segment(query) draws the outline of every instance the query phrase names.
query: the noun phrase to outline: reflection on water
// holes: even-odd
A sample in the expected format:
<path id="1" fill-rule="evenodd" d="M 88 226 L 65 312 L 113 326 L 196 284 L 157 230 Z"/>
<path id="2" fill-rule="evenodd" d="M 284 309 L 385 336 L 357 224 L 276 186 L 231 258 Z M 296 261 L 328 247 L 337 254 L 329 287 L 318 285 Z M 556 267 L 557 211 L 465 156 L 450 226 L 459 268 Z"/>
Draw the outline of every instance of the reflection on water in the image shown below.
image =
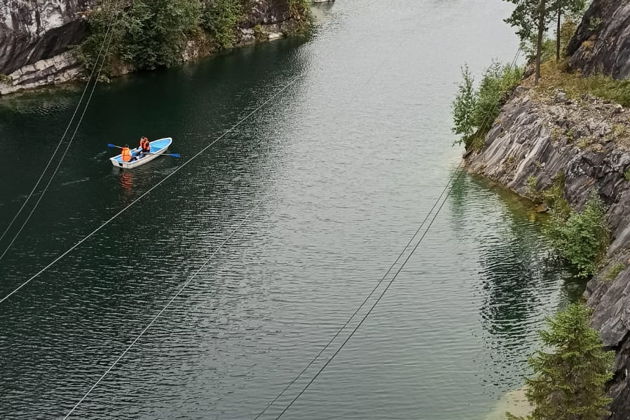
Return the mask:
<path id="1" fill-rule="evenodd" d="M 311 41 L 289 40 L 248 48 L 180 68 L 137 75 L 99 87 L 64 165 L 32 221 L 0 266 L 0 291 L 4 294 L 172 172 L 183 162 L 163 157 L 127 172 L 112 168 L 108 143 L 122 144 L 140 135 L 174 137 L 174 150 L 189 159 L 298 75 L 300 80 L 112 222 L 0 308 L 0 418 L 60 417 L 67 412 L 183 283 L 211 257 L 209 264 L 81 406 L 76 418 L 250 418 L 262 409 L 320 350 L 375 285 L 428 212 L 460 157 L 449 128 L 450 104 L 463 61 L 479 72 L 494 57 L 512 58 L 518 42 L 503 21 L 509 6 L 492 0 L 465 0 L 420 2 L 347 0 L 319 10 L 322 24 Z M 548 262 L 545 241 L 522 203 L 469 177 L 462 177 L 423 243 L 369 319 L 290 412 L 286 418 L 402 419 L 465 420 L 484 418 L 502 393 L 520 386 L 527 355 L 537 342 L 535 331 L 567 296 L 563 271 Z M 10 219 L 55 145 L 50 133 L 62 133 L 79 93 L 67 93 L 41 101 L 16 99 L 11 106 L 0 107 L 0 156 L 19 156 L 0 165 L 0 178 L 21 181 L 0 183 L 0 220 Z M 218 253 L 217 248 L 261 198 L 262 204 Z"/>
<path id="2" fill-rule="evenodd" d="M 120 184 L 122 189 L 126 196 L 127 196 L 131 193 L 133 186 L 133 174 L 131 171 L 119 170 L 114 169 L 119 172 L 120 172 L 119 179 Z"/>
<path id="3" fill-rule="evenodd" d="M 526 359 L 536 346 L 538 330 L 543 327 L 544 318 L 554 313 L 558 307 L 576 296 L 576 286 L 582 290 L 585 285 L 577 286 L 570 274 L 553 256 L 552 250 L 542 231 L 542 225 L 533 214 L 533 209 L 530 203 L 498 187 L 490 187 L 503 198 L 506 213 L 495 221 L 493 230 L 473 233 L 479 242 L 479 282 L 476 287 L 476 293 L 481 297 L 480 318 L 484 333 L 484 346 L 488 349 L 481 357 L 489 376 L 486 380 L 503 390 L 509 389 L 509 385 L 519 386 L 526 371 Z M 479 217 L 486 210 L 484 206 L 470 208 L 470 194 L 487 194 L 481 189 L 487 189 L 491 184 L 478 178 L 469 178 L 458 181 L 453 194 L 454 211 L 464 218 L 472 212 L 479 212 Z M 463 228 L 471 235 L 470 228 Z"/>

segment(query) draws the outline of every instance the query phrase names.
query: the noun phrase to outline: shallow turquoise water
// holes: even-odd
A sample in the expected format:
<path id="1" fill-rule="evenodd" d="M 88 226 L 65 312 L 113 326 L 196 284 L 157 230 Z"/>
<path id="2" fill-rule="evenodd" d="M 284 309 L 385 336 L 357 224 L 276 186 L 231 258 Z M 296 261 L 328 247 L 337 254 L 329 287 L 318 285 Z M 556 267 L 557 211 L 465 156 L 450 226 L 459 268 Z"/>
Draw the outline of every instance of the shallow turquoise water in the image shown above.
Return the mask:
<path id="1" fill-rule="evenodd" d="M 166 71 L 131 76 L 99 88 L 62 169 L 34 217 L 0 266 L 2 296 L 183 163 L 166 157 L 128 173 L 110 167 L 107 143 L 131 143 L 141 136 L 175 138 L 172 150 L 189 158 L 298 75 L 297 82 L 131 209 L 0 306 L 0 416 L 10 418 L 59 417 L 69 410 L 178 289 L 196 271 L 259 201 L 262 205 L 119 364 L 80 406 L 76 418 L 252 418 L 296 375 L 333 335 L 386 271 L 432 205 L 460 160 L 450 132 L 450 105 L 464 61 L 477 73 L 494 58 L 507 61 L 515 55 L 517 42 L 501 19 L 509 12 L 499 0 L 403 1 L 380 2 L 352 0 L 318 8 L 319 24 L 313 39 L 277 41 Z M 286 418 L 366 418 L 483 419 L 503 392 L 520 386 L 527 356 L 536 344 L 536 329 L 573 291 L 562 270 L 549 257 L 549 250 L 527 205 L 479 180 L 465 176 L 459 180 L 430 233 L 376 310 L 330 366 L 287 413 Z M 0 220 L 9 221 L 35 181 L 81 92 L 71 88 L 0 99 Z M 300 389 L 296 385 L 268 411 L 271 419 Z"/>

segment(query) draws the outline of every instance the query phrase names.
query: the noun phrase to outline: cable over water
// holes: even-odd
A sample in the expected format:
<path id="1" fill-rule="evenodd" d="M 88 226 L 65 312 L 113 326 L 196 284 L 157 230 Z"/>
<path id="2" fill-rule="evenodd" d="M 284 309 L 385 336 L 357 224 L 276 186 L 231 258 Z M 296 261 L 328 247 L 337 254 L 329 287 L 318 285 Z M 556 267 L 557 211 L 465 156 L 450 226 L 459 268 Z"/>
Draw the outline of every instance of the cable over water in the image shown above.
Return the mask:
<path id="1" fill-rule="evenodd" d="M 247 114 L 233 125 L 226 131 L 200 150 L 194 155 L 183 163 L 130 203 L 112 216 L 57 257 L 1 299 L 0 300 L 0 305 L 24 287 L 58 262 L 121 215 L 181 170 L 226 136 L 237 128 L 290 87 L 296 83 L 303 75 L 299 75 L 294 77 L 286 84 L 254 109 Z"/>
<path id="2" fill-rule="evenodd" d="M 43 179 L 67 135 L 82 104 L 86 93 L 91 83 L 92 88 L 73 133 L 58 163 L 45 186 L 39 195 L 38 199 L 28 215 L 0 256 L 0 261 L 3 259 L 33 215 L 59 169 L 75 137 L 91 101 L 96 85 L 97 84 L 104 65 L 113 35 L 111 32 L 120 15 L 116 13 L 117 7 L 113 6 L 112 18 L 111 18 L 99 49 L 89 76 L 78 102 L 68 123 L 61 137 L 48 161 L 35 184 L 24 201 L 7 226 L 0 237 L 0 242 L 5 237 L 32 197 Z"/>

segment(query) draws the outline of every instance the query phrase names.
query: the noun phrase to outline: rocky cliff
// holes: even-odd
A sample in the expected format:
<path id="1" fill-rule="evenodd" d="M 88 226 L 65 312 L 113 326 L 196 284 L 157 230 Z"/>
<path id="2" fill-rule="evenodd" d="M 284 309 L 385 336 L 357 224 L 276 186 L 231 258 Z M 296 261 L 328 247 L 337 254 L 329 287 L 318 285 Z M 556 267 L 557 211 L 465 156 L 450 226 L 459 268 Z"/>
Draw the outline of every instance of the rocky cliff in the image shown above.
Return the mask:
<path id="1" fill-rule="evenodd" d="M 504 185 L 523 196 L 532 194 L 532 185 L 539 191 L 549 188 L 559 175 L 564 175 L 564 195 L 574 209 L 580 209 L 594 190 L 608 206 L 607 216 L 612 235 L 612 243 L 608 250 L 607 262 L 597 277 L 588 283 L 587 297 L 589 305 L 594 308 L 593 324 L 599 331 L 606 347 L 616 350 L 615 377 L 610 392 L 614 399 L 611 420 L 630 419 L 630 385 L 628 379 L 630 362 L 630 110 L 586 95 L 572 100 L 562 91 L 544 92 L 531 88 L 519 87 L 503 109 L 485 140 L 485 144 L 480 151 L 470 152 L 465 159 L 468 169 Z"/>
<path id="2" fill-rule="evenodd" d="M 96 0 L 0 0 L 0 74 L 11 77 L 4 80 L 4 86 L 0 86 L 0 95 L 24 87 L 65 81 L 76 77 L 80 72 L 78 61 L 67 51 L 82 40 L 86 32 L 86 22 L 83 15 Z"/>
<path id="3" fill-rule="evenodd" d="M 570 65 L 573 69 L 580 70 L 585 74 L 602 73 L 619 79 L 624 78 L 630 78 L 630 0 L 596 0 L 592 2 L 567 49 L 570 56 Z"/>
<path id="4" fill-rule="evenodd" d="M 564 177 L 563 193 L 572 208 L 579 210 L 595 191 L 607 205 L 607 220 L 611 230 L 611 244 L 608 249 L 604 265 L 588 284 L 585 294 L 589 304 L 593 309 L 593 325 L 599 332 L 605 346 L 616 351 L 615 374 L 608 391 L 613 399 L 610 420 L 630 419 L 630 261 L 630 110 L 619 105 L 601 100 L 589 95 L 575 96 L 575 92 L 569 95 L 561 90 L 528 88 L 525 81 L 502 108 L 480 151 L 468 151 L 465 157 L 466 166 L 471 171 L 485 176 L 524 196 L 529 196 L 552 186 L 559 175 Z M 630 78 L 630 0 L 593 0 L 567 49 L 570 68 L 585 74 L 603 73 L 618 79 Z"/>
<path id="5" fill-rule="evenodd" d="M 102 0 L 0 0 L 0 95 L 38 86 L 59 83 L 80 77 L 82 70 L 80 62 L 73 48 L 84 40 L 88 30 L 87 15 L 100 4 Z M 247 3 L 246 15 L 238 24 L 236 46 L 249 44 L 255 42 L 280 38 L 293 29 L 295 23 L 287 0 L 252 0 Z M 211 54 L 216 51 L 204 36 L 190 40 L 182 55 L 182 61 L 187 61 Z M 126 66 L 127 71 L 132 70 L 134 65 Z"/>

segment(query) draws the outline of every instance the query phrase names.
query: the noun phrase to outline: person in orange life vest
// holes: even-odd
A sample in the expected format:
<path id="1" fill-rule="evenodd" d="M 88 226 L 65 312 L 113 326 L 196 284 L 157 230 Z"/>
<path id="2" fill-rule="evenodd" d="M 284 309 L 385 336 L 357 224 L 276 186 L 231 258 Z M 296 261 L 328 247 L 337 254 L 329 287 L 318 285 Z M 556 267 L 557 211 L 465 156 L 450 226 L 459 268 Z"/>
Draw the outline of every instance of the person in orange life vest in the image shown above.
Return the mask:
<path id="1" fill-rule="evenodd" d="M 135 160 L 135 158 L 132 153 L 128 145 L 126 145 L 122 148 L 121 157 L 123 162 L 129 162 L 133 160 Z"/>
<path id="2" fill-rule="evenodd" d="M 140 140 L 139 148 L 140 150 L 140 154 L 139 152 L 140 157 L 150 153 L 150 143 L 147 137 L 143 137 Z"/>

